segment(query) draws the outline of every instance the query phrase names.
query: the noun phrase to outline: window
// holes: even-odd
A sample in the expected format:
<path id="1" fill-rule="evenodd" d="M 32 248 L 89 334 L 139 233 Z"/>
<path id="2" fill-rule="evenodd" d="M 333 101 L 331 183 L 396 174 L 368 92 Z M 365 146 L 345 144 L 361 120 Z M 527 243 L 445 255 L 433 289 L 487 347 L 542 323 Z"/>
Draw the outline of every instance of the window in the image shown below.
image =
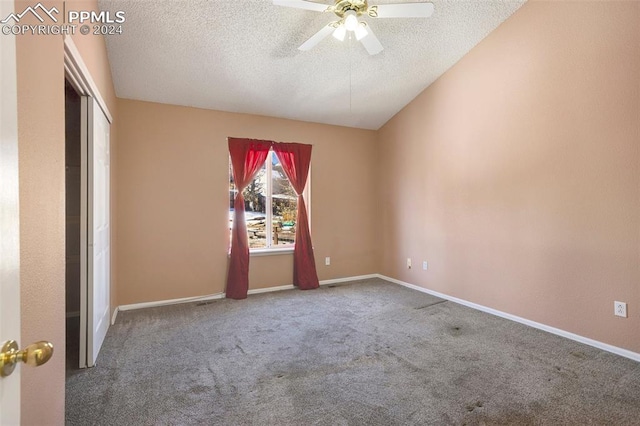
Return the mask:
<path id="1" fill-rule="evenodd" d="M 283 169 L 277 156 L 274 152 L 270 151 L 265 162 L 252 181 L 243 192 L 245 200 L 245 216 L 249 240 L 250 250 L 258 249 L 292 248 L 295 242 L 295 230 L 297 219 L 297 196 Z M 233 223 L 234 209 L 234 199 L 237 191 L 233 179 L 231 161 L 229 161 L 229 222 L 230 240 Z M 308 200 L 307 194 L 309 185 L 307 182 L 304 197 Z"/>

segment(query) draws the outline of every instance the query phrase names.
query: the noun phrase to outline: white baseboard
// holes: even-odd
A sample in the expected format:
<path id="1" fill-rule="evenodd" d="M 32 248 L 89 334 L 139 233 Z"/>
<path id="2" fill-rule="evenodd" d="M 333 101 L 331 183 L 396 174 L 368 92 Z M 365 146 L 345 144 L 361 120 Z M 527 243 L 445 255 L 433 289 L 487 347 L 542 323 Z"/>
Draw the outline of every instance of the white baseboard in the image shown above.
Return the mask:
<path id="1" fill-rule="evenodd" d="M 118 312 L 132 310 L 171 305 L 176 304 L 221 299 L 225 298 L 225 293 L 218 293 L 216 294 L 184 298 L 137 303 L 117 306 L 112 317 L 112 324 L 114 324 Z M 325 280 L 319 282 L 320 285 L 326 285 L 354 281 L 379 277 L 379 274 L 364 275 L 341 278 Z M 248 295 L 278 291 L 295 289 L 296 287 L 292 285 L 279 286 L 257 289 L 248 289 Z"/>
<path id="2" fill-rule="evenodd" d="M 174 299 L 139 303 L 123 305 L 118 306 L 117 311 L 124 311 L 140 309 L 163 306 L 185 303 L 213 300 L 217 299 L 221 299 L 225 297 L 224 293 L 218 293 L 209 295 Z"/>
<path id="3" fill-rule="evenodd" d="M 369 274 L 367 275 L 363 275 L 341 278 L 325 280 L 320 281 L 320 285 L 324 285 L 335 284 L 354 281 L 369 279 L 375 278 L 379 278 L 382 277 L 378 274 Z"/>
<path id="4" fill-rule="evenodd" d="M 533 321 L 481 305 L 438 292 L 382 275 L 378 274 L 377 277 L 390 282 L 444 299 L 487 313 L 529 326 L 535 328 L 563 337 L 612 353 L 640 362 L 640 354 L 623 348 L 618 347 L 575 334 L 570 332 Z"/>
<path id="5" fill-rule="evenodd" d="M 377 274 L 371 274 L 367 275 L 364 275 L 347 277 L 334 279 L 324 280 L 319 281 L 319 285 L 322 286 L 334 284 L 354 281 L 368 279 L 377 278 L 380 276 Z M 248 290 L 248 295 L 264 293 L 278 291 L 287 290 L 291 290 L 297 288 L 293 285 L 284 285 L 282 286 L 270 287 L 266 288 L 256 289 L 252 289 Z"/>
<path id="6" fill-rule="evenodd" d="M 114 325 L 117 317 L 117 315 L 119 311 L 119 307 L 116 307 L 112 315 L 111 321 L 111 325 Z"/>
<path id="7" fill-rule="evenodd" d="M 291 285 L 283 285 L 281 286 L 271 287 L 256 289 L 249 289 L 248 291 L 248 295 L 258 294 L 263 293 L 273 292 L 286 290 L 290 290 L 295 288 L 295 286 Z"/>

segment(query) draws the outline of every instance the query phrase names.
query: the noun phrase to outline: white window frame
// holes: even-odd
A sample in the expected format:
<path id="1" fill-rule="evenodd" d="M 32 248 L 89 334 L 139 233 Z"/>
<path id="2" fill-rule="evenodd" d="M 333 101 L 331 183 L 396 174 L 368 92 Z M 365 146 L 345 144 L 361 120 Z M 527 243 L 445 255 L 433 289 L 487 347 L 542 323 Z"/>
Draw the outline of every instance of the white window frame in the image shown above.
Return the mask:
<path id="1" fill-rule="evenodd" d="M 277 154 L 271 148 L 265 162 L 265 172 L 268 179 L 266 179 L 266 193 L 267 193 L 265 210 L 266 214 L 265 235 L 270 237 L 266 238 L 268 244 L 272 244 L 273 225 L 272 192 L 272 174 L 273 162 L 272 157 Z M 260 248 L 249 248 L 250 256 L 263 256 L 287 254 L 293 254 L 295 243 L 293 244 L 283 245 Z M 307 211 L 307 215 L 310 234 L 311 232 L 311 164 L 310 166 L 305 187 L 302 194 Z"/>

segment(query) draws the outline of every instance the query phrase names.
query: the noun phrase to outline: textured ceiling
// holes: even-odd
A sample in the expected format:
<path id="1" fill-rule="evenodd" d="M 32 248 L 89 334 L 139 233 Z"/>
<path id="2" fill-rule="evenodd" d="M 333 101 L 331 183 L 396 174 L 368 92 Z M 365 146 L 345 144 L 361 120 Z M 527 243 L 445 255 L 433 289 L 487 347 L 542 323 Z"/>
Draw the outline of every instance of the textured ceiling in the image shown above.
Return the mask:
<path id="1" fill-rule="evenodd" d="M 379 19 L 365 18 L 385 48 L 379 55 L 369 56 L 360 43 L 355 40 L 340 42 L 329 36 L 313 49 L 304 53 L 296 48 L 333 19 L 336 15 L 276 6 L 269 0 L 99 0 L 101 10 L 126 12 L 122 35 L 107 36 L 107 46 L 117 96 L 123 98 L 277 117 L 370 129 L 378 129 L 520 7 L 525 1 L 456 1 L 433 0 L 435 11 L 431 18 L 411 19 Z M 370 0 L 369 4 L 404 3 L 412 0 Z M 332 0 L 315 0 L 328 5 L 333 4 Z"/>

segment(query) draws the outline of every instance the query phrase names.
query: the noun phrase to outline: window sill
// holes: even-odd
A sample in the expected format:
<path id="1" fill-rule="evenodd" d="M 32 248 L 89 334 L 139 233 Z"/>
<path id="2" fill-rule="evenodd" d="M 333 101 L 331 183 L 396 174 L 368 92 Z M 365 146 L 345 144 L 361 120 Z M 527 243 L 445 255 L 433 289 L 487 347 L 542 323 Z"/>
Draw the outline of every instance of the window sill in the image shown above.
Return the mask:
<path id="1" fill-rule="evenodd" d="M 250 257 L 259 256 L 267 256 L 278 255 L 293 254 L 294 250 L 293 245 L 292 247 L 282 248 L 259 249 L 250 250 Z"/>

